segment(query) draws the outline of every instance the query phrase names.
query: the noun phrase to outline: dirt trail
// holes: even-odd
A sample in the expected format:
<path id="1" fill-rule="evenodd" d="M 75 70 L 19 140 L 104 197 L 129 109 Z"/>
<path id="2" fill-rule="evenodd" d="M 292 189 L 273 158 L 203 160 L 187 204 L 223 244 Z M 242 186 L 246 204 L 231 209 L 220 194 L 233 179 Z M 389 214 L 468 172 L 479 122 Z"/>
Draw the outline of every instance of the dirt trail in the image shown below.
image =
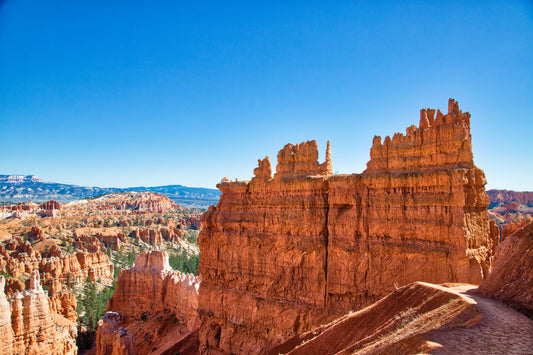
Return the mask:
<path id="1" fill-rule="evenodd" d="M 423 335 L 427 340 L 442 345 L 430 353 L 435 354 L 533 354 L 533 320 L 511 308 L 497 301 L 472 293 L 473 287 L 460 286 L 452 289 L 475 301 L 482 314 L 482 320 L 473 326 L 439 330 L 429 332 Z"/>

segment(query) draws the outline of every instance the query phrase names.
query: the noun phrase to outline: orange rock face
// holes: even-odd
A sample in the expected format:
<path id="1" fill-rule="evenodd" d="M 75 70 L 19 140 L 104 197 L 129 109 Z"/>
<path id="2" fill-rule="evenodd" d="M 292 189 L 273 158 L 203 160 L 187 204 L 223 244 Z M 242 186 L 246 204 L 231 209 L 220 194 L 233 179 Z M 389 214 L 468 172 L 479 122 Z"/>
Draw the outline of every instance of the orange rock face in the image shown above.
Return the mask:
<path id="1" fill-rule="evenodd" d="M 533 222 L 531 222 L 521 229 L 510 235 L 497 249 L 495 257 L 494 267 L 487 279 L 482 282 L 478 289 L 481 293 L 499 300 L 511 305 L 521 312 L 533 318 Z"/>
<path id="2" fill-rule="evenodd" d="M 47 296 L 40 285 L 39 274 L 36 270 L 32 275 L 28 289 L 22 292 L 16 292 L 12 299 L 7 299 L 4 292 L 5 279 L 0 275 L 0 332 L 2 336 L 0 340 L 0 353 L 5 354 L 76 354 L 77 350 L 75 339 L 77 333 L 75 324 L 66 320 L 59 325 L 50 310 Z"/>
<path id="3" fill-rule="evenodd" d="M 39 268 L 45 282 L 52 278 L 61 280 L 64 283 L 68 277 L 83 281 L 88 277 L 92 281 L 99 279 L 111 279 L 113 276 L 113 265 L 110 261 L 107 255 L 102 252 L 95 253 L 83 252 L 76 252 L 78 253 L 63 256 L 46 258 L 41 261 Z"/>
<path id="4" fill-rule="evenodd" d="M 55 200 L 49 200 L 49 201 L 44 203 L 40 205 L 40 208 L 44 210 L 59 210 L 61 209 L 61 205 Z"/>
<path id="5" fill-rule="evenodd" d="M 131 193 L 115 193 L 104 196 L 94 201 L 90 202 L 96 204 L 100 209 L 131 210 L 155 213 L 164 213 L 170 210 L 182 210 L 183 208 L 172 201 L 167 197 L 158 193 L 142 192 L 133 192 Z"/>
<path id="6" fill-rule="evenodd" d="M 152 251 L 139 254 L 132 269 L 121 269 L 117 282 L 117 287 L 109 302 L 107 310 L 118 314 L 120 319 L 117 323 L 121 328 L 128 328 L 127 334 L 131 335 L 135 342 L 135 347 L 140 354 L 153 353 L 163 353 L 172 349 L 181 342 L 190 341 L 192 336 L 197 338 L 199 324 L 197 311 L 199 278 L 173 270 L 168 263 L 168 255 L 164 252 Z M 99 339 L 104 339 L 104 328 L 111 328 L 103 322 L 99 324 L 98 334 L 102 334 Z M 104 347 L 108 344 L 115 344 L 111 341 L 103 340 L 96 347 Z"/>
<path id="7" fill-rule="evenodd" d="M 202 229 L 199 237 L 201 286 L 198 310 L 201 318 L 200 339 L 202 352 L 260 353 L 295 335 L 350 311 L 360 309 L 378 300 L 398 287 L 415 281 L 480 283 L 488 273 L 497 237 L 491 236 L 487 208 L 489 202 L 484 186 L 486 182 L 483 171 L 474 166 L 471 148 L 470 114 L 461 112 L 456 102 L 450 99 L 448 114 L 422 109 L 420 127 L 410 126 L 405 135 L 397 134 L 392 138 L 375 137 L 371 150 L 371 158 L 362 174 L 332 175 L 329 143 L 324 163 L 319 164 L 317 144 L 313 141 L 287 146 L 280 151 L 275 176 L 269 174 L 269 159 L 261 160 L 252 180 L 231 182 L 226 179 L 217 186 L 223 194 L 216 208 L 212 206 L 202 217 Z"/>
<path id="8" fill-rule="evenodd" d="M 135 355 L 138 353 L 133 336 L 127 333 L 127 329 L 119 327 L 120 321 L 120 315 L 115 312 L 107 312 L 99 323 L 96 340 L 96 355 Z"/>
<path id="9" fill-rule="evenodd" d="M 148 228 L 146 228 L 142 229 L 137 229 L 131 232 L 129 237 L 137 240 L 141 240 L 148 244 L 155 246 L 158 246 L 162 244 L 162 236 L 161 231 L 154 229 Z"/>

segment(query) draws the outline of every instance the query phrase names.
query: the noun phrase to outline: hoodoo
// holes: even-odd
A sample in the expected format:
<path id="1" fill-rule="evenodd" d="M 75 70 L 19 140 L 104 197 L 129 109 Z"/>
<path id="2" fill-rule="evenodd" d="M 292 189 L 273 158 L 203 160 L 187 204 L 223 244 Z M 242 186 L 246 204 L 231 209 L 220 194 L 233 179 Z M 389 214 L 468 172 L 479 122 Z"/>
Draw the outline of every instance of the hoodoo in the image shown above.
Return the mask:
<path id="1" fill-rule="evenodd" d="M 474 165 L 471 146 L 470 114 L 461 112 L 456 101 L 450 99 L 447 115 L 431 109 L 421 110 L 420 125 L 407 128 L 405 135 L 397 133 L 391 138 L 374 137 L 366 170 L 361 174 L 333 175 L 329 143 L 325 162 L 318 163 L 318 147 L 316 141 L 287 145 L 279 152 L 276 172 L 273 176 L 269 157 L 260 161 L 251 181 L 222 181 L 218 186 L 222 193 L 219 203 L 202 216 L 202 230 L 199 237 L 201 282 L 198 308 L 201 320 L 200 350 L 205 353 L 259 353 L 272 348 L 293 336 L 348 312 L 360 309 L 378 300 L 397 288 L 416 281 L 436 283 L 451 282 L 480 283 L 487 275 L 497 239 L 492 236 L 487 210 L 489 200 L 484 188 L 486 181 L 483 171 Z"/>

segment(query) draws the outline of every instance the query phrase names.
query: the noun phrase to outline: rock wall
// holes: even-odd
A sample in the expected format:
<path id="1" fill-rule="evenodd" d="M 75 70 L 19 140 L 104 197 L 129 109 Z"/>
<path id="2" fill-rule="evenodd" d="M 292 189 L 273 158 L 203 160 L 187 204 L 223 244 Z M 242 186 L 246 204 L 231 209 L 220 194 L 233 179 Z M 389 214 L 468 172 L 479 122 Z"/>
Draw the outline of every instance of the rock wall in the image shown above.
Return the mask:
<path id="1" fill-rule="evenodd" d="M 107 312 L 99 323 L 96 338 L 96 350 L 95 348 L 96 355 L 137 355 L 138 353 L 135 344 L 135 340 L 132 335 L 127 333 L 128 330 L 121 327 L 119 327 L 120 321 L 120 315 L 115 312 Z"/>
<path id="2" fill-rule="evenodd" d="M 251 181 L 231 181 L 224 179 L 218 186 L 223 195 L 216 207 L 212 206 L 202 217 L 202 229 L 199 237 L 201 286 L 199 302 L 201 351 L 205 353 L 259 353 L 273 347 L 287 339 L 335 317 L 371 304 L 395 289 L 415 281 L 480 283 L 489 272 L 495 239 L 491 234 L 487 210 L 489 200 L 484 190 L 485 174 L 474 165 L 471 147 L 470 114 L 461 112 L 456 102 L 450 99 L 448 115 L 428 109 L 421 111 L 420 127 L 408 127 L 405 135 L 374 139 L 367 168 L 362 174 L 332 175 L 330 146 L 328 142 L 325 163 L 318 163 L 318 148 L 315 141 L 286 146 L 279 152 L 276 173 L 272 177 L 269 157 L 260 161 Z"/>
<path id="3" fill-rule="evenodd" d="M 87 252 L 78 252 L 74 254 L 63 255 L 61 254 L 42 259 L 39 268 L 46 283 L 50 278 L 58 279 L 65 283 L 67 278 L 71 277 L 82 281 L 88 278 L 92 281 L 99 279 L 112 279 L 113 275 L 113 265 L 106 254 L 102 252 L 93 253 Z"/>
<path id="4" fill-rule="evenodd" d="M 121 269 L 117 282 L 117 287 L 106 309 L 110 312 L 116 312 L 119 316 L 119 327 L 128 328 L 127 333 L 135 339 L 135 346 L 139 354 L 150 353 L 162 353 L 193 334 L 197 337 L 197 331 L 199 324 L 197 311 L 199 278 L 173 270 L 168 264 L 168 256 L 165 252 L 157 251 L 139 253 L 132 269 Z M 104 328 L 117 329 L 103 323 L 99 324 L 98 334 L 101 334 Z M 105 346 L 97 342 L 97 348 Z M 108 334 L 109 339 L 114 338 Z"/>
<path id="5" fill-rule="evenodd" d="M 4 291 L 5 281 L 4 277 L 0 275 L 0 353 L 5 354 L 76 354 L 77 350 L 75 339 L 77 333 L 75 324 L 65 319 L 59 322 L 54 318 L 54 314 L 50 311 L 48 297 L 40 285 L 39 274 L 36 269 L 31 276 L 29 288 L 21 292 L 16 292 L 13 298 L 7 299 Z"/>

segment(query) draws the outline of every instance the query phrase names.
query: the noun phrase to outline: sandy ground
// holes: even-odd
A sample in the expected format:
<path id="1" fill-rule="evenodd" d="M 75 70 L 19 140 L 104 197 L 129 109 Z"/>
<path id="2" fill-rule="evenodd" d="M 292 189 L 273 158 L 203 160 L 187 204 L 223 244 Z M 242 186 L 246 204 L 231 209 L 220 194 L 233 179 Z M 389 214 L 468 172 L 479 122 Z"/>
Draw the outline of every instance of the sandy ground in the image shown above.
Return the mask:
<path id="1" fill-rule="evenodd" d="M 432 331 L 424 334 L 424 338 L 441 345 L 432 352 L 434 354 L 533 354 L 533 320 L 511 308 L 497 301 L 475 294 L 473 286 L 452 288 L 475 301 L 482 314 L 482 321 L 470 327 L 461 327 Z"/>

